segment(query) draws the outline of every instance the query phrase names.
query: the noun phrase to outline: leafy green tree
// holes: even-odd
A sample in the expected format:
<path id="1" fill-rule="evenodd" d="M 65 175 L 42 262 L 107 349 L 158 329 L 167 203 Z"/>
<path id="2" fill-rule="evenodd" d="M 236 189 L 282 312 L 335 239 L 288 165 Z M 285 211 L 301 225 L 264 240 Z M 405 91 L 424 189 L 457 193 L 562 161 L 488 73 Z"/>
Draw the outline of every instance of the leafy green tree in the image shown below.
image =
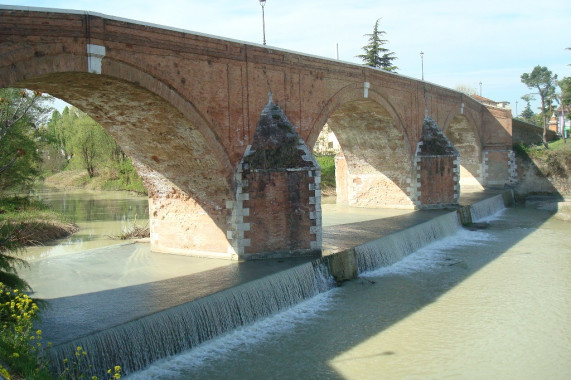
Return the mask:
<path id="1" fill-rule="evenodd" d="M 21 89 L 9 88 L 0 89 L 0 192 L 10 188 L 26 188 L 36 179 L 39 174 L 38 166 L 41 160 L 39 152 L 43 133 L 42 126 L 51 110 L 48 104 L 53 99 L 38 92 L 33 92 Z"/>
<path id="2" fill-rule="evenodd" d="M 101 177 L 102 189 L 117 189 L 130 190 L 142 193 L 146 192 L 141 180 L 131 162 L 115 141 L 99 124 L 86 114 L 74 107 L 66 108 L 60 113 L 54 112 L 51 120 L 47 126 L 52 152 L 57 151 L 57 154 L 50 154 L 50 161 L 65 159 L 64 165 L 66 169 L 85 169 L 90 178 Z M 59 163 L 48 163 L 47 167 L 58 167 Z"/>
<path id="3" fill-rule="evenodd" d="M 369 43 L 362 48 L 365 53 L 357 56 L 357 57 L 362 59 L 365 65 L 386 70 L 386 71 L 395 72 L 399 68 L 392 62 L 397 59 L 397 58 L 393 52 L 383 46 L 387 44 L 388 40 L 381 39 L 386 32 L 379 29 L 379 23 L 380 19 L 377 19 L 372 34 L 366 34 L 369 38 Z"/>
<path id="4" fill-rule="evenodd" d="M 537 90 L 537 94 L 540 96 L 541 102 L 541 109 L 543 120 L 543 143 L 546 149 L 548 147 L 547 140 L 548 119 L 551 115 L 550 113 L 552 109 L 554 100 L 557 80 L 557 75 L 552 73 L 547 67 L 538 65 L 533 69 L 531 73 L 525 73 L 521 75 L 521 81 L 531 89 Z"/>

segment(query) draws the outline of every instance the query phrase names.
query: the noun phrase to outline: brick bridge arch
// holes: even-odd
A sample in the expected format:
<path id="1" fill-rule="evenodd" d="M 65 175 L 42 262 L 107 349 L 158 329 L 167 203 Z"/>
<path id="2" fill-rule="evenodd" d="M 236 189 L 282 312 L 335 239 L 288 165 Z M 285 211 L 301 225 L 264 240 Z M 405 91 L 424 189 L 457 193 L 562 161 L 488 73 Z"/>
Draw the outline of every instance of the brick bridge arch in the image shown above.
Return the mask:
<path id="1" fill-rule="evenodd" d="M 0 13 L 0 87 L 18 86 L 45 91 L 81 108 L 104 126 L 135 161 L 150 191 L 152 250 L 245 259 L 259 256 L 248 247 L 260 246 L 251 239 L 274 239 L 248 232 L 254 211 L 245 189 L 254 186 L 239 176 L 240 164 L 252 143 L 261 111 L 268 102 L 268 91 L 306 145 L 313 146 L 324 124 L 331 120 L 335 132 L 341 135 L 353 188 L 351 198 L 365 206 L 402 205 L 414 197 L 414 206 L 440 207 L 443 197 L 435 196 L 442 189 L 430 182 L 430 168 L 416 157 L 425 113 L 451 133 L 461 128 L 463 118 L 454 119 L 460 111 L 475 128 L 474 138 L 481 149 L 483 185 L 503 186 L 512 180 L 511 115 L 509 110 L 486 106 L 455 91 L 421 81 L 363 66 L 171 28 L 85 12 L 1 5 Z M 300 224 L 308 226 L 312 251 L 320 248 L 319 169 L 311 169 L 308 199 L 296 197 L 290 212 L 298 216 L 296 207 L 306 204 L 311 220 Z M 387 202 L 386 195 L 362 189 L 383 188 L 383 175 L 396 185 L 395 193 L 406 195 L 396 202 Z M 390 150 L 396 152 L 401 165 L 398 170 L 380 165 Z M 257 215 L 267 215 L 266 223 L 275 223 L 271 209 L 257 210 Z M 356 136 L 350 127 L 356 123 L 365 136 Z M 267 205 L 283 204 L 280 194 L 277 199 L 267 199 Z M 291 246 L 277 247 L 286 254 Z M 408 175 L 411 179 L 410 190 L 405 185 Z M 383 153 L 378 157 L 371 154 L 377 150 Z M 452 176 L 443 183 L 454 183 Z M 308 196 L 306 187 L 300 194 Z M 409 164 L 414 156 L 417 164 Z M 277 234 L 286 230 L 275 228 Z M 287 168 L 273 168 L 274 172 Z"/>
<path id="2" fill-rule="evenodd" d="M 133 161 L 148 190 L 150 203 L 151 225 L 151 237 L 155 251 L 181 252 L 187 247 L 200 247 L 206 251 L 223 252 L 227 250 L 226 234 L 228 212 L 221 206 L 233 196 L 232 181 L 233 167 L 226 152 L 205 120 L 194 108 L 191 102 L 184 100 L 177 92 L 138 68 L 108 59 L 104 63 L 105 75 L 82 72 L 86 66 L 85 58 L 66 54 L 45 55 L 39 54 L 30 54 L 26 57 L 20 57 L 5 86 L 21 87 L 46 92 L 81 109 L 104 127 Z M 175 228 L 182 222 L 188 227 L 183 234 Z"/>
<path id="3" fill-rule="evenodd" d="M 461 112 L 451 112 L 447 119 L 443 129 L 444 133 L 460 154 L 460 186 L 466 188 L 483 188 L 482 150 L 480 132 L 476 126 L 472 115 Z"/>
<path id="4" fill-rule="evenodd" d="M 413 174 L 414 150 L 407 131 L 394 107 L 378 91 L 368 90 L 365 97 L 365 86 L 348 86 L 337 93 L 327 103 L 316 122 L 308 140 L 309 146 L 313 146 L 325 122 L 335 134 L 343 151 L 335 158 L 337 203 L 360 207 L 375 207 L 410 208 L 414 207 L 410 186 Z"/>

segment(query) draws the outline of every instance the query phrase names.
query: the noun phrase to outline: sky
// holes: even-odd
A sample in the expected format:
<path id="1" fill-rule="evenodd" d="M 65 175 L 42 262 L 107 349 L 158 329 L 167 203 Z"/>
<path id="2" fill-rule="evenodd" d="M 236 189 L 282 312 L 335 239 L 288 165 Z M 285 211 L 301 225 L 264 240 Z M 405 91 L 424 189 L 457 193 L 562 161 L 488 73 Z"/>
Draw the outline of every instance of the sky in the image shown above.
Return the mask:
<path id="1" fill-rule="evenodd" d="M 571 43 L 571 1 L 565 0 L 494 0 L 465 1 L 459 0 L 365 0 L 355 1 L 333 0 L 267 0 L 264 10 L 267 46 L 334 59 L 339 55 L 339 60 L 359 64 L 363 63 L 356 56 L 363 53 L 362 48 L 368 42 L 365 34 L 371 33 L 376 20 L 380 18 L 379 29 L 385 31 L 386 48 L 395 53 L 399 74 L 420 79 L 423 70 L 425 81 L 453 89 L 459 86 L 472 88 L 475 92 L 493 100 L 510 102 L 513 114 L 521 112 L 526 104 L 520 96 L 534 92 L 521 83 L 520 74 L 531 72 L 536 65 L 545 66 L 560 78 L 571 75 Z M 262 9 L 258 0 L 101 0 L 95 1 L 73 0 L 4 1 L 8 5 L 70 9 L 95 12 L 258 44 L 262 44 Z M 532 110 L 538 113 L 539 102 L 538 98 L 532 105 Z M 425 54 L 421 63 L 420 51 Z"/>

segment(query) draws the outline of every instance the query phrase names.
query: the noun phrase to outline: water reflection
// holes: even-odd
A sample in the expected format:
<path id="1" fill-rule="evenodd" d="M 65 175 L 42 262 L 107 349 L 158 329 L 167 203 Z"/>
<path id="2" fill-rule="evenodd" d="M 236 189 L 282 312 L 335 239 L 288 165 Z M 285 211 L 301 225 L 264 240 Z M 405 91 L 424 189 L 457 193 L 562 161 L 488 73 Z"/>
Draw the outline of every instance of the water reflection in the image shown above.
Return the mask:
<path id="1" fill-rule="evenodd" d="M 50 189 L 41 189 L 34 192 L 33 196 L 47 204 L 54 210 L 62 213 L 79 226 L 80 230 L 67 238 L 58 240 L 42 246 L 27 248 L 24 257 L 29 261 L 47 257 L 63 255 L 111 245 L 118 244 L 118 240 L 112 238 L 131 226 L 136 221 L 138 225 L 146 225 L 148 221 L 148 201 L 146 196 L 139 196 L 117 191 L 95 191 L 75 190 L 65 191 Z"/>

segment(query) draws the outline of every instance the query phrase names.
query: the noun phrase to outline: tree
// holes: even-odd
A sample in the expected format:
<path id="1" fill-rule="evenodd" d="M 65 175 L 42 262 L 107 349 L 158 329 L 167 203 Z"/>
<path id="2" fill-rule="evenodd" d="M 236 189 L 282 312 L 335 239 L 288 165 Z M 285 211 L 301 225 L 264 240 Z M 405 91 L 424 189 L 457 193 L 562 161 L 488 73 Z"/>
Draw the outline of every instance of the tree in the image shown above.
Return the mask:
<path id="1" fill-rule="evenodd" d="M 536 99 L 530 94 L 528 94 L 523 96 L 520 98 L 526 102 L 526 106 L 522 112 L 521 113 L 521 118 L 526 121 L 530 123 L 534 123 L 534 117 L 535 115 L 531 108 L 530 103 L 531 101 Z"/>
<path id="2" fill-rule="evenodd" d="M 565 110 L 571 111 L 571 77 L 564 77 L 558 84 L 561 90 L 560 98 L 561 108 L 564 115 Z M 562 134 L 565 144 L 566 142 L 565 129 Z M 571 121 L 571 112 L 568 112 L 567 117 Z"/>
<path id="3" fill-rule="evenodd" d="M 552 109 L 552 105 L 555 98 L 555 86 L 557 82 L 557 75 L 552 73 L 547 67 L 538 65 L 533 69 L 531 73 L 525 73 L 521 75 L 521 81 L 531 89 L 537 90 L 538 95 L 540 96 L 543 121 L 543 145 L 548 149 L 547 138 L 548 118 L 552 115 L 549 113 Z"/>
<path id="4" fill-rule="evenodd" d="M 41 160 L 38 148 L 41 142 L 42 126 L 51 110 L 47 103 L 52 101 L 51 97 L 43 95 L 38 92 L 33 92 L 21 89 L 9 88 L 0 89 L 0 191 L 16 187 L 26 188 L 39 174 L 38 165 Z"/>
<path id="5" fill-rule="evenodd" d="M 397 59 L 394 53 L 382 46 L 388 44 L 388 40 L 383 40 L 381 36 L 387 33 L 379 29 L 379 19 L 377 19 L 372 34 L 366 34 L 369 38 L 369 44 L 363 47 L 365 54 L 359 55 L 357 57 L 362 59 L 365 65 L 386 70 L 386 71 L 395 72 L 399 68 L 393 64 L 393 61 Z"/>
<path id="6" fill-rule="evenodd" d="M 475 88 L 468 85 L 462 84 L 455 86 L 455 90 L 456 90 L 463 93 L 467 95 L 477 95 L 477 91 Z"/>

